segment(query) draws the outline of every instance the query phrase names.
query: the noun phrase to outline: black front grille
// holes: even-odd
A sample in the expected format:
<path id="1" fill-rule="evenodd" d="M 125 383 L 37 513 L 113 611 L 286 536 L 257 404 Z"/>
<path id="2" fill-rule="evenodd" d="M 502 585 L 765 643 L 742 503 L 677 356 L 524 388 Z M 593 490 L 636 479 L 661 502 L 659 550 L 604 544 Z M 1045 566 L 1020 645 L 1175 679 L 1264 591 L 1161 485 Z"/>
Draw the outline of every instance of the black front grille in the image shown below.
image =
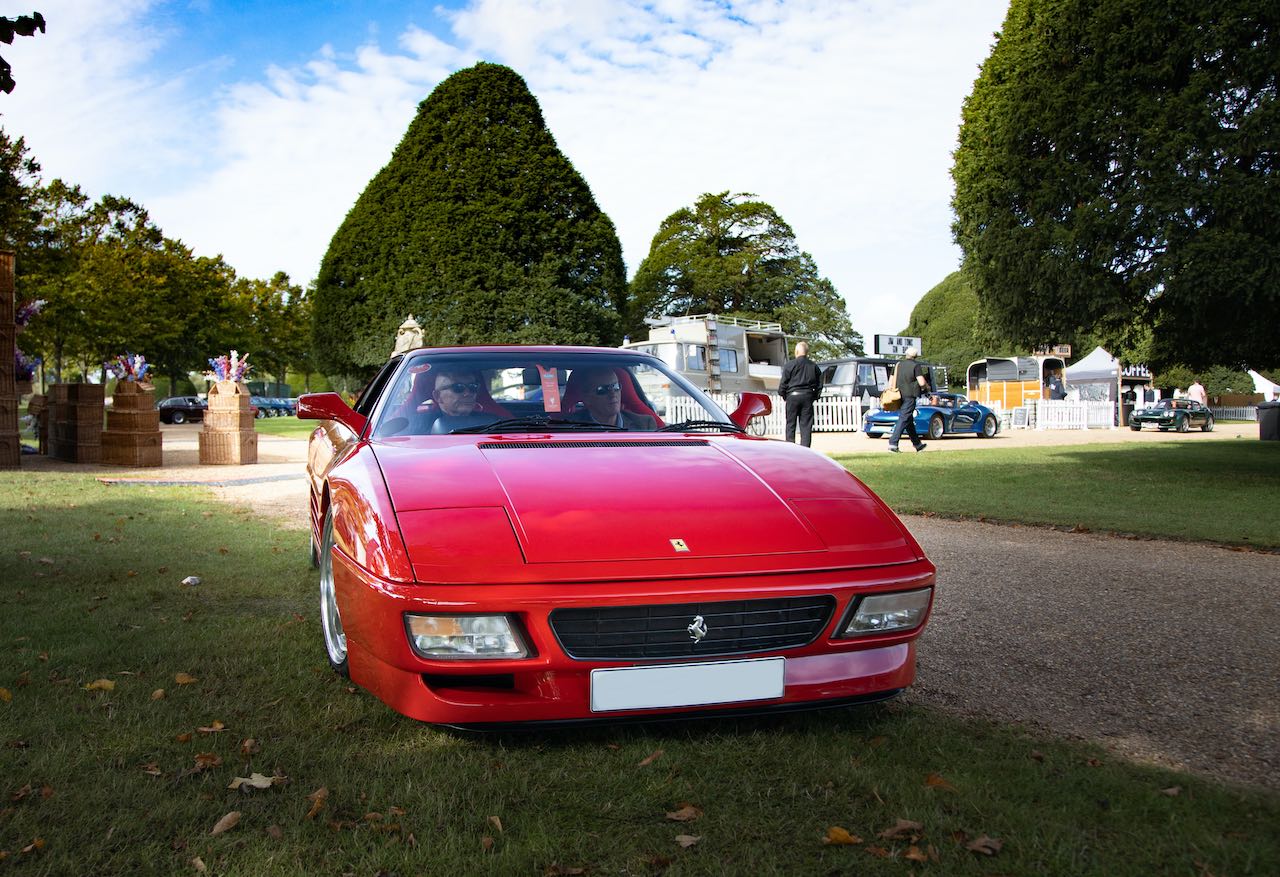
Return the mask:
<path id="1" fill-rule="evenodd" d="M 835 601 L 830 595 L 808 597 L 612 607 L 562 608 L 551 611 L 550 624 L 566 654 L 577 659 L 622 660 L 731 655 L 778 650 L 806 645 L 819 636 L 829 620 Z M 695 640 L 688 629 L 700 615 L 708 632 L 701 640 Z"/>

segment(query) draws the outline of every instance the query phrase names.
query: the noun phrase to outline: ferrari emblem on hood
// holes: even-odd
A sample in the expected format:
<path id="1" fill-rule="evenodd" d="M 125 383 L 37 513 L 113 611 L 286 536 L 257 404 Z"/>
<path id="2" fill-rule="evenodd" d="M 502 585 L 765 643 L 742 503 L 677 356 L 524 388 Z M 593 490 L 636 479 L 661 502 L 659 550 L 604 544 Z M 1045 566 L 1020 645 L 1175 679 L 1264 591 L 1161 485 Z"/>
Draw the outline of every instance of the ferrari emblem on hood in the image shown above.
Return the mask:
<path id="1" fill-rule="evenodd" d="M 688 552 L 689 548 L 683 539 L 669 539 L 670 542 L 675 551 L 680 552 Z"/>

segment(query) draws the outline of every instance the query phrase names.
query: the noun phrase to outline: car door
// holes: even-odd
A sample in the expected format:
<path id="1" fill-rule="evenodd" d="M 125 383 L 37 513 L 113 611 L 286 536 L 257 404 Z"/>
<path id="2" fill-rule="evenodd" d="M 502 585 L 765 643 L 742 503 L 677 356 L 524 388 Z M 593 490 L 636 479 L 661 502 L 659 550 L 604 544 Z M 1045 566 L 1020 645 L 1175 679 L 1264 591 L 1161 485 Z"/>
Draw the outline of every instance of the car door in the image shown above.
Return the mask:
<path id="1" fill-rule="evenodd" d="M 980 417 L 980 413 L 976 404 L 961 397 L 956 397 L 955 401 L 958 406 L 955 410 L 952 419 L 952 431 L 960 432 L 975 431 L 979 428 L 978 424 Z"/>

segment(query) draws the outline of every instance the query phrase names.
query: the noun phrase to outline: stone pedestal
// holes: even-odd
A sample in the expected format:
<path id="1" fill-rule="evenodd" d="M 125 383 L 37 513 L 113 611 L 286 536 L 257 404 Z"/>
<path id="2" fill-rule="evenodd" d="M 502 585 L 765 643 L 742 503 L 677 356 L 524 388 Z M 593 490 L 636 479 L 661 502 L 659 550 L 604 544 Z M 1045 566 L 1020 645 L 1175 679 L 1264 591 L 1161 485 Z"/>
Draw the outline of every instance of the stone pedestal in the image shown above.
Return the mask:
<path id="1" fill-rule="evenodd" d="M 101 439 L 102 446 L 101 461 L 106 464 L 136 467 L 158 467 L 162 465 L 162 437 L 159 426 L 159 413 L 154 406 L 154 388 L 134 381 L 119 381 L 113 395 L 113 404 L 106 414 L 106 426 Z"/>
<path id="2" fill-rule="evenodd" d="M 250 405 L 250 392 L 244 384 L 231 381 L 219 381 L 209 389 L 203 427 L 199 435 L 199 460 L 201 464 L 224 465 L 253 464 L 257 462 L 257 434 L 253 426 L 254 420 Z"/>

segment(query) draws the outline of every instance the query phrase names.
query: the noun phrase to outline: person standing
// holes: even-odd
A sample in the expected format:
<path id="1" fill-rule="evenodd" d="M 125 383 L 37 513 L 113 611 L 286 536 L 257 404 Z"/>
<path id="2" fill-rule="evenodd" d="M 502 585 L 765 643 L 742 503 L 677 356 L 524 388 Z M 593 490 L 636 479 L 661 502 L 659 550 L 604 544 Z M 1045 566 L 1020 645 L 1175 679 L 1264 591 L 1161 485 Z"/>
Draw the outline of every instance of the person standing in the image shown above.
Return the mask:
<path id="1" fill-rule="evenodd" d="M 1208 405 L 1207 393 L 1203 385 L 1196 379 L 1189 387 L 1186 393 L 1187 397 L 1206 406 Z"/>
<path id="2" fill-rule="evenodd" d="M 898 411 L 898 419 L 890 436 L 888 450 L 895 453 L 900 451 L 898 445 L 904 430 L 908 433 L 917 452 L 923 451 L 927 446 L 920 438 L 915 425 L 914 416 L 919 396 L 929 389 L 928 378 L 928 369 L 917 361 L 918 351 L 913 347 L 909 347 L 905 352 L 903 360 L 899 362 L 896 371 L 897 387 L 901 395 L 901 405 Z"/>
<path id="3" fill-rule="evenodd" d="M 795 346 L 795 358 L 784 366 L 778 390 L 779 396 L 785 400 L 786 412 L 786 442 L 794 442 L 798 424 L 800 435 L 800 443 L 806 447 L 811 447 L 811 435 L 814 418 L 814 403 L 820 394 L 822 386 L 821 373 L 817 366 L 808 359 L 808 342 L 800 341 Z"/>

